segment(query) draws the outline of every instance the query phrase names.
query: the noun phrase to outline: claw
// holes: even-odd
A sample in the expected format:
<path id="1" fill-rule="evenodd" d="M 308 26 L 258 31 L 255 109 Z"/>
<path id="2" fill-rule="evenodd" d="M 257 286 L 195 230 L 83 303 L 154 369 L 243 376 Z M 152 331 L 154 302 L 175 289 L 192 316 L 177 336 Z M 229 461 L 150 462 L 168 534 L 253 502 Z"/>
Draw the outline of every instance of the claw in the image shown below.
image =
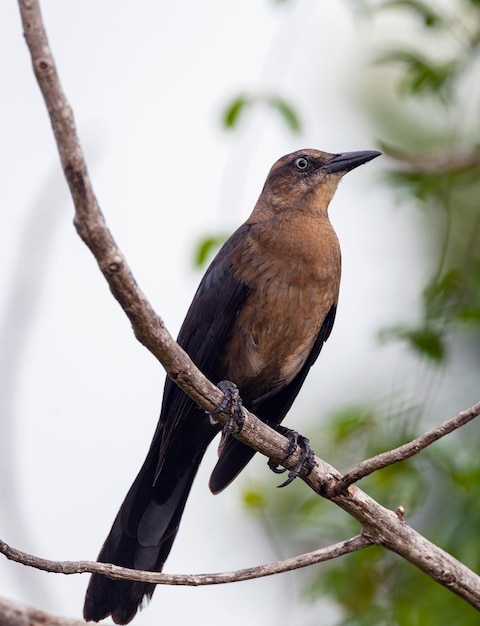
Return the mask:
<path id="1" fill-rule="evenodd" d="M 281 467 L 271 459 L 269 459 L 268 462 L 268 466 L 272 472 L 276 473 L 277 474 L 281 474 L 287 471 L 287 469 L 282 467 Z M 289 457 L 287 455 L 285 458 Z"/>
<path id="2" fill-rule="evenodd" d="M 280 425 L 269 424 L 278 432 L 286 437 L 289 442 L 288 448 L 283 460 L 286 460 L 296 449 L 298 444 L 301 447 L 302 453 L 296 466 L 289 473 L 286 481 L 279 485 L 279 488 L 287 486 L 305 470 L 307 477 L 315 465 L 315 454 L 309 443 L 309 439 L 301 435 L 296 431 L 292 430 Z M 270 459 L 268 463 L 269 468 L 276 474 L 284 473 L 287 469 L 281 468 L 274 462 Z"/>
<path id="3" fill-rule="evenodd" d="M 217 385 L 220 390 L 224 393 L 224 397 L 217 407 L 211 411 L 207 411 L 207 413 L 212 419 L 216 419 L 213 416 L 224 411 L 229 407 L 229 416 L 223 430 L 225 436 L 227 437 L 232 434 L 236 435 L 242 430 L 245 420 L 242 409 L 243 405 L 238 388 L 232 381 L 220 381 Z"/>

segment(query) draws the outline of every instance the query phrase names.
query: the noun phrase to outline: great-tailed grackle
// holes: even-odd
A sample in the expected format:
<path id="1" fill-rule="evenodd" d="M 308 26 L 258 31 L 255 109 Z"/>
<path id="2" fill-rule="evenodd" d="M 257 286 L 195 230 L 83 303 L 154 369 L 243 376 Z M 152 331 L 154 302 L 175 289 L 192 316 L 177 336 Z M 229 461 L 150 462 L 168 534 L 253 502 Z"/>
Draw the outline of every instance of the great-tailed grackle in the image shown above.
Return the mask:
<path id="1" fill-rule="evenodd" d="M 380 155 L 376 150 L 333 154 L 307 149 L 284 156 L 273 165 L 251 216 L 225 243 L 205 273 L 179 333 L 178 342 L 207 377 L 214 381 L 229 380 L 238 386 L 244 405 L 261 419 L 277 425 L 284 419 L 333 326 L 340 284 L 341 260 L 339 244 L 328 217 L 328 207 L 342 175 Z M 197 407 L 185 393 L 167 378 L 160 417 L 148 455 L 124 501 L 98 557 L 100 561 L 143 570 L 161 571 L 172 546 L 192 483 L 207 446 L 220 430 L 220 426 Z M 97 621 L 111 615 L 117 624 L 126 624 L 132 620 L 145 596 L 152 597 L 154 584 L 112 580 L 94 573 L 87 589 L 84 610 L 84 619 Z M 230 483 L 254 455 L 254 451 L 234 438 L 225 437 L 219 447 L 219 458 L 210 478 L 210 490 L 216 494 Z"/>

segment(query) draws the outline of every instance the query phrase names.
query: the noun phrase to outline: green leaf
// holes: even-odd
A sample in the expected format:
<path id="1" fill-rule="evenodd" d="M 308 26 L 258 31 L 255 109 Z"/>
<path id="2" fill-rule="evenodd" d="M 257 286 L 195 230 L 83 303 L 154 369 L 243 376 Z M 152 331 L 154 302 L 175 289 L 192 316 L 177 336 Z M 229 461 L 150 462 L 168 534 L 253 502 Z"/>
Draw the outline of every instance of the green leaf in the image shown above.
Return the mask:
<path id="1" fill-rule="evenodd" d="M 204 238 L 197 246 L 194 252 L 194 265 L 199 268 L 203 267 L 209 257 L 215 249 L 220 247 L 228 237 L 225 235 L 217 235 Z"/>
<path id="2" fill-rule="evenodd" d="M 419 353 L 428 357 L 434 361 L 441 362 L 445 357 L 445 348 L 442 335 L 436 330 L 432 328 L 425 327 L 410 331 L 405 334 L 405 338 L 409 341 L 411 346 Z"/>
<path id="3" fill-rule="evenodd" d="M 235 127 L 238 123 L 240 115 L 244 109 L 252 104 L 251 98 L 244 95 L 240 95 L 231 102 L 226 108 L 223 115 L 223 123 L 226 128 L 231 128 Z"/>
<path id="4" fill-rule="evenodd" d="M 337 412 L 331 426 L 332 430 L 329 434 L 329 440 L 338 444 L 355 435 L 359 431 L 365 430 L 374 423 L 374 417 L 372 411 L 362 406 L 349 406 Z"/>
<path id="5" fill-rule="evenodd" d="M 447 307 L 456 301 L 461 297 L 462 286 L 461 275 L 459 269 L 453 268 L 446 273 L 441 279 L 431 282 L 425 289 L 423 295 L 426 307 L 427 314 L 430 318 L 437 317 L 444 317 Z"/>
<path id="6" fill-rule="evenodd" d="M 243 500 L 246 507 L 252 511 L 264 510 L 265 506 L 265 498 L 262 492 L 258 490 L 249 490 L 243 494 Z"/>
<path id="7" fill-rule="evenodd" d="M 429 28 L 436 27 L 445 27 L 445 21 L 441 15 L 424 3 L 417 0 L 390 0 L 382 5 L 379 9 L 399 8 L 403 8 L 415 13 L 421 18 L 425 26 Z"/>
<path id="8" fill-rule="evenodd" d="M 291 131 L 295 133 L 299 133 L 301 129 L 300 119 L 293 106 L 284 99 L 278 95 L 242 94 L 235 98 L 226 108 L 223 114 L 223 123 L 224 127 L 229 129 L 237 126 L 242 113 L 247 107 L 251 107 L 260 104 L 265 104 L 279 113 Z"/>
<path id="9" fill-rule="evenodd" d="M 381 64 L 402 64 L 405 68 L 405 74 L 400 83 L 400 93 L 404 95 L 410 94 L 419 96 L 434 95 L 445 102 L 449 101 L 452 96 L 453 81 L 459 68 L 458 60 L 452 60 L 441 63 L 435 62 L 417 53 L 404 50 L 393 50 L 384 54 L 376 61 Z"/>
<path id="10" fill-rule="evenodd" d="M 299 133 L 301 130 L 301 124 L 298 116 L 293 107 L 283 99 L 277 96 L 273 96 L 267 100 L 270 105 L 279 112 L 293 133 Z"/>
<path id="11" fill-rule="evenodd" d="M 431 359 L 434 362 L 439 363 L 445 360 L 446 355 L 443 332 L 439 329 L 432 325 L 424 325 L 417 328 L 411 328 L 401 325 L 382 330 L 379 334 L 379 340 L 384 341 L 393 339 L 406 341 L 416 352 Z"/>

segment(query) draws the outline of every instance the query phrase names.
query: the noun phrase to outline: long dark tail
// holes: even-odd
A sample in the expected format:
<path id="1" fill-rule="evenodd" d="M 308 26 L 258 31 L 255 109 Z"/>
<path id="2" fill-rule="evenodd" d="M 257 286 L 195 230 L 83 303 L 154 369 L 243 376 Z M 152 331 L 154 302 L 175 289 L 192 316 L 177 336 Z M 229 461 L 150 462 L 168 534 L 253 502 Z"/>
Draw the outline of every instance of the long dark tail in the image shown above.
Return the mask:
<path id="1" fill-rule="evenodd" d="M 120 508 L 111 530 L 98 556 L 98 561 L 110 563 L 131 568 L 160 572 L 170 551 L 179 527 L 182 514 L 194 479 L 206 448 L 219 429 L 195 412 L 191 419 L 184 418 L 169 441 L 166 450 L 162 450 L 161 436 L 157 432 L 144 464 Z M 98 621 L 110 615 L 116 624 L 127 624 L 133 619 L 144 598 L 149 599 L 155 590 L 154 584 L 115 580 L 93 573 L 88 586 L 84 607 L 84 618 L 88 621 Z M 159 456 L 163 461 L 159 468 Z"/>

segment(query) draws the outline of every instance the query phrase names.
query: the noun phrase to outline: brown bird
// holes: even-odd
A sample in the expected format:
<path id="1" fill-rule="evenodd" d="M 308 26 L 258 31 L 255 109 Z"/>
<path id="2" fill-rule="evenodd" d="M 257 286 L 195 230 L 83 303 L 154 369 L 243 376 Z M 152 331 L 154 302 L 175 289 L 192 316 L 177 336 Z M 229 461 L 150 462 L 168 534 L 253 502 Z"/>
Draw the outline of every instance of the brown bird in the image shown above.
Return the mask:
<path id="1" fill-rule="evenodd" d="M 278 426 L 290 408 L 333 326 L 339 293 L 341 258 L 338 240 L 328 217 L 328 207 L 343 174 L 381 155 L 376 150 L 335 154 L 306 149 L 282 157 L 273 165 L 251 216 L 225 243 L 205 273 L 178 336 L 178 342 L 207 377 L 214 381 L 227 380 L 237 384 L 244 405 L 261 419 Z M 144 570 L 161 571 L 174 541 L 191 486 L 206 448 L 221 428 L 210 416 L 201 411 L 185 393 L 167 377 L 159 422 L 147 457 L 124 501 L 98 557 L 99 561 Z M 87 621 L 98 621 L 110 615 L 117 624 L 125 624 L 133 619 L 144 597 L 151 598 L 154 584 L 114 580 L 93 574 L 86 593 L 84 616 Z M 214 494 L 225 488 L 242 470 L 255 452 L 233 437 L 223 437 L 219 450 L 219 458 L 208 484 Z"/>

